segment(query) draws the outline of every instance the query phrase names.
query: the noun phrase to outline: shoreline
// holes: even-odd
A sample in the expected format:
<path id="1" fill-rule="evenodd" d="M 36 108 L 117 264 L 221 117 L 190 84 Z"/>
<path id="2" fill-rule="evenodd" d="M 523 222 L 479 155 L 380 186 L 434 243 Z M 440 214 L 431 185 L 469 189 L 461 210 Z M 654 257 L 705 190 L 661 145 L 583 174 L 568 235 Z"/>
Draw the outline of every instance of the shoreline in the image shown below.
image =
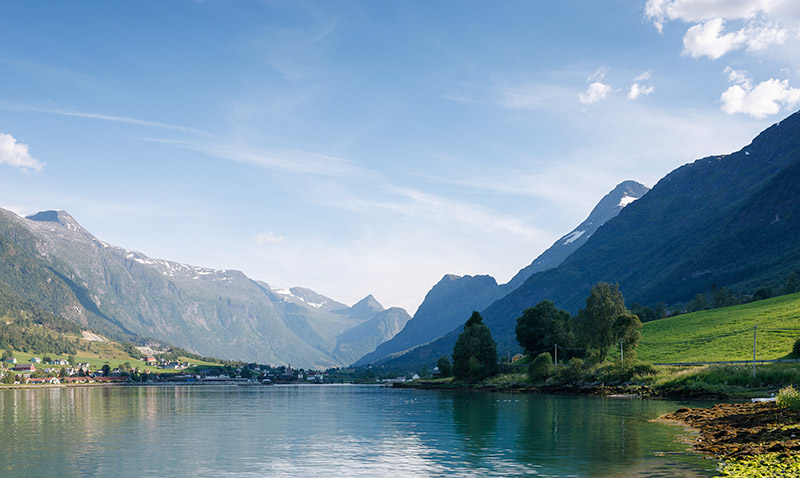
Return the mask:
<path id="1" fill-rule="evenodd" d="M 494 384 L 490 383 L 476 384 L 445 382 L 434 382 L 420 381 L 414 382 L 393 383 L 393 388 L 403 388 L 429 390 L 441 390 L 512 393 L 529 393 L 602 396 L 620 398 L 659 399 L 710 400 L 732 400 L 730 396 L 720 392 L 685 389 L 658 390 L 647 385 L 607 385 L 600 383 L 583 384 L 535 385 L 509 383 L 511 384 Z"/>
<path id="2" fill-rule="evenodd" d="M 800 476 L 800 412 L 780 408 L 774 403 L 720 403 L 708 408 L 682 408 L 660 417 L 657 421 L 682 425 L 698 433 L 692 448 L 703 455 L 722 461 L 721 470 L 723 476 Z"/>

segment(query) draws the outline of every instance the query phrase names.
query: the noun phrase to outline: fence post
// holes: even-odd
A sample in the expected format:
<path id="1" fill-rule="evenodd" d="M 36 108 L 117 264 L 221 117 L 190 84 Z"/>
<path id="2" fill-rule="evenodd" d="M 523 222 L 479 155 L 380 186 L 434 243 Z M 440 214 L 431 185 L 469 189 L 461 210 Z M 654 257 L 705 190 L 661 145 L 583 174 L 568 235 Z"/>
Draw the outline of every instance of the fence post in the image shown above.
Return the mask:
<path id="1" fill-rule="evenodd" d="M 752 371 L 753 379 L 755 379 L 756 369 L 756 348 L 757 328 L 757 324 L 755 324 L 754 327 L 754 335 L 753 356 L 753 366 Z"/>

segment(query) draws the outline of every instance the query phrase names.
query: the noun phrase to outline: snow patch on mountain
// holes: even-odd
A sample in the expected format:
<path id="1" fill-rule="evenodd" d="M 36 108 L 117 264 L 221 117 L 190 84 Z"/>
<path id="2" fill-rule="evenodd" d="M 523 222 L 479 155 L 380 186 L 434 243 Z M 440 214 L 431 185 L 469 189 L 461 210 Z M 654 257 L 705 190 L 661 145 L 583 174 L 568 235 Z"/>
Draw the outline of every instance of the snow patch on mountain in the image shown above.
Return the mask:
<path id="1" fill-rule="evenodd" d="M 623 208 L 630 204 L 638 199 L 638 198 L 625 195 L 621 198 L 618 206 L 622 208 Z"/>
<path id="2" fill-rule="evenodd" d="M 575 241 L 579 238 L 584 235 L 586 231 L 582 230 L 578 230 L 580 231 L 575 231 L 566 236 L 565 240 L 564 241 L 564 245 L 570 244 Z"/>

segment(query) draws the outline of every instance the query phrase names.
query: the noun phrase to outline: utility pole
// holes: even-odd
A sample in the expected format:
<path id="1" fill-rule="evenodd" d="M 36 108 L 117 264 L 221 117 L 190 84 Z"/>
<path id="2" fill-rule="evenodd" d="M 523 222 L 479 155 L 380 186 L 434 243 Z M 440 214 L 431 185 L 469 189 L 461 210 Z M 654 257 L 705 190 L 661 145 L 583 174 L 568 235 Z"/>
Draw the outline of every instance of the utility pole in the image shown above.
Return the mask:
<path id="1" fill-rule="evenodd" d="M 623 363 L 624 361 L 624 355 L 623 348 L 622 343 L 623 345 L 623 339 L 620 339 L 620 354 L 621 358 L 620 362 Z"/>
<path id="2" fill-rule="evenodd" d="M 554 344 L 554 367 L 556 367 L 558 363 L 558 355 L 557 357 L 558 345 L 556 344 Z"/>
<path id="3" fill-rule="evenodd" d="M 753 369 L 752 371 L 753 379 L 755 379 L 756 369 L 756 348 L 757 328 L 757 324 L 755 324 L 754 327 L 754 335 L 753 356 Z"/>

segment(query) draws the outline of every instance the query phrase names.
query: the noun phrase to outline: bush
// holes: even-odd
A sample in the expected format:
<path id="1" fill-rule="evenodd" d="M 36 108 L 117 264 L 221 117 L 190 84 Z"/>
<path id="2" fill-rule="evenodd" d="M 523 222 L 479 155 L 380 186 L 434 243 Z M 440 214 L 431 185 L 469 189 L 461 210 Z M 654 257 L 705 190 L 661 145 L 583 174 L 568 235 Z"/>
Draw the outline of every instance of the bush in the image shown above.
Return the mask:
<path id="1" fill-rule="evenodd" d="M 582 359 L 575 357 L 570 359 L 567 366 L 560 369 L 559 372 L 559 378 L 564 381 L 575 382 L 581 379 L 584 373 L 585 365 Z"/>
<path id="2" fill-rule="evenodd" d="M 791 386 L 781 389 L 778 393 L 776 397 L 776 403 L 779 408 L 787 408 L 793 410 L 800 410 L 800 393 Z"/>
<path id="3" fill-rule="evenodd" d="M 794 343 L 792 351 L 792 355 L 796 358 L 800 358 L 800 338 L 798 338 Z"/>
<path id="4" fill-rule="evenodd" d="M 547 351 L 538 355 L 528 367 L 528 376 L 531 381 L 540 381 L 545 379 L 553 372 L 552 356 Z"/>

